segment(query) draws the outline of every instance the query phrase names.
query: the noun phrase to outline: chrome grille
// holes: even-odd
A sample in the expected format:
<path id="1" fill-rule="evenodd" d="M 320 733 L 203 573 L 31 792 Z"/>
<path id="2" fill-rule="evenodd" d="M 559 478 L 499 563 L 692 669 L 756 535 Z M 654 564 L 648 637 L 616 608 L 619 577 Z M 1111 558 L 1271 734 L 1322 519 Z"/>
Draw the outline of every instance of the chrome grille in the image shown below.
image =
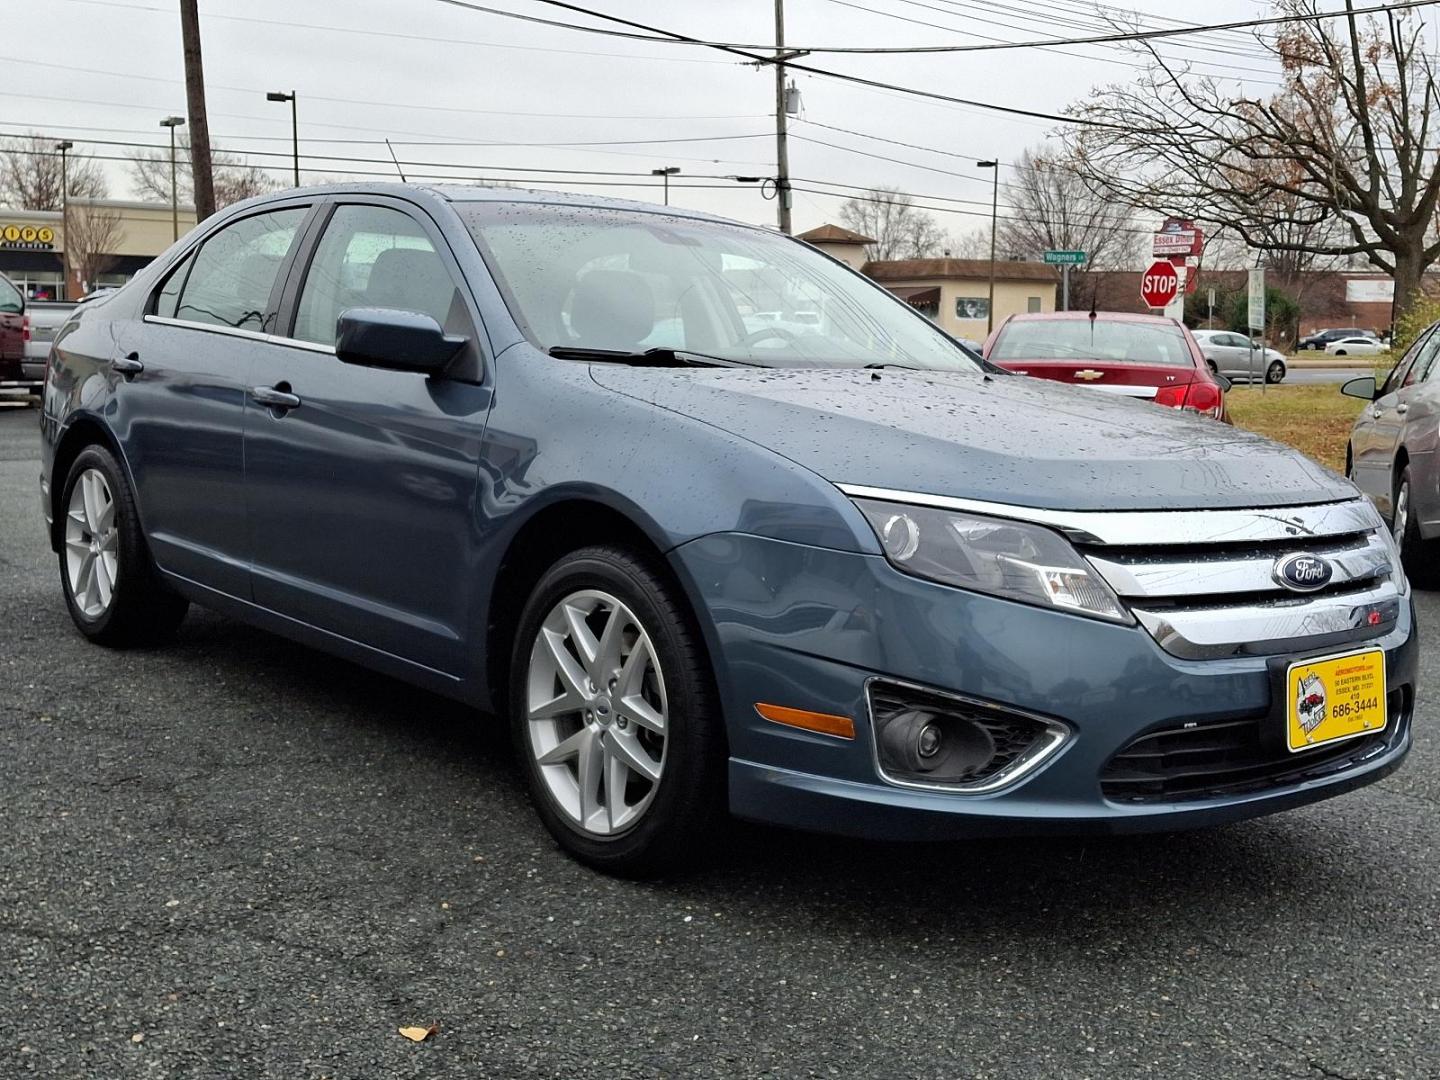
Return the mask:
<path id="1" fill-rule="evenodd" d="M 1145 543 L 1128 542 L 1127 529 L 1110 526 L 1103 535 L 1076 537 L 1077 547 L 1163 648 L 1177 656 L 1196 659 L 1237 655 L 1263 655 L 1375 636 L 1390 630 L 1398 619 L 1404 583 L 1385 524 L 1367 500 L 1260 511 L 1214 511 L 1208 523 L 1191 519 L 1169 544 L 1156 528 L 1169 514 L 1157 513 L 1133 533 L 1147 537 Z M 1286 587 L 1277 576 L 1277 564 L 1294 553 L 1322 557 L 1332 569 L 1332 578 L 1320 589 L 1302 594 Z"/>

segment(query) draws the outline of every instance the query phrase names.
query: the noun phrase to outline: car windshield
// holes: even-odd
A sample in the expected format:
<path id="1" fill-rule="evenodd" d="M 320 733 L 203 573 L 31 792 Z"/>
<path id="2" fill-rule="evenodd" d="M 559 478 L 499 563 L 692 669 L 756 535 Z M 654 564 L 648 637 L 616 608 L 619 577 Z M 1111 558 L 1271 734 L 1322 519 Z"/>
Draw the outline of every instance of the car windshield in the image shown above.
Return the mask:
<path id="1" fill-rule="evenodd" d="M 1057 319 L 1013 320 L 1003 327 L 990 351 L 991 361 L 1077 361 L 1115 363 L 1194 365 L 1183 334 L 1177 325 L 1097 319 Z"/>
<path id="2" fill-rule="evenodd" d="M 538 347 L 642 353 L 648 350 L 686 351 L 736 363 L 766 366 L 890 366 L 980 372 L 983 363 L 902 302 L 804 244 L 765 230 L 657 213 L 582 206 L 473 202 L 455 204 L 500 284 L 512 313 Z"/>

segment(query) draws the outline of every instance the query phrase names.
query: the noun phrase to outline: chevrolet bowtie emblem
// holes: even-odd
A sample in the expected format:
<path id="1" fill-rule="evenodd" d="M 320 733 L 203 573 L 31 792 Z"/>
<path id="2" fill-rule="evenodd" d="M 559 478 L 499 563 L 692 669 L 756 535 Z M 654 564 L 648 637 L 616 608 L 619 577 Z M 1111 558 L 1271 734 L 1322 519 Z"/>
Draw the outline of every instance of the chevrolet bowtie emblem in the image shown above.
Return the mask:
<path id="1" fill-rule="evenodd" d="M 1074 378 L 1090 381 L 1102 378 L 1104 373 L 1100 371 L 1092 369 L 1084 369 L 1074 372 Z"/>

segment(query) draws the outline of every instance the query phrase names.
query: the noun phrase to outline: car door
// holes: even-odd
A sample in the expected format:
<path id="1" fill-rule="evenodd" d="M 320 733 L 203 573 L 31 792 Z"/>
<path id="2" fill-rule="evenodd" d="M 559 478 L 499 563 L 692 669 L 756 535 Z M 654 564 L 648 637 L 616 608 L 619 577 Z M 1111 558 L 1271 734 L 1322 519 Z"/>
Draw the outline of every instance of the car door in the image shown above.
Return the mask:
<path id="1" fill-rule="evenodd" d="M 1423 335 L 1403 356 L 1379 387 L 1374 400 L 1364 408 L 1352 433 L 1353 476 L 1356 482 L 1375 502 L 1382 513 L 1389 514 L 1394 484 L 1394 457 L 1403 421 L 1408 413 L 1411 388 L 1410 374 L 1421 361 L 1433 358 L 1433 350 L 1440 347 L 1440 336 L 1432 330 Z"/>
<path id="2" fill-rule="evenodd" d="M 305 623 L 441 672 L 460 674 L 466 667 L 470 587 L 474 586 L 475 506 L 479 451 L 492 394 L 474 302 L 441 232 L 424 212 L 400 200 L 339 200 L 325 209 L 326 222 L 299 256 L 287 295 L 284 340 L 271 345 L 253 366 L 245 426 L 246 492 L 255 602 Z M 343 311 L 361 306 L 425 312 L 470 343 L 443 377 L 342 363 L 335 354 L 336 320 Z"/>
<path id="3" fill-rule="evenodd" d="M 1418 361 L 1409 375 L 1408 406 L 1400 437 L 1411 465 L 1413 511 L 1427 536 L 1440 532 L 1440 332 L 1434 335 L 1436 343 L 1422 360 Z"/>
<path id="4" fill-rule="evenodd" d="M 1226 375 L 1248 378 L 1250 374 L 1249 362 L 1249 348 L 1245 338 L 1235 333 L 1220 334 L 1219 343 L 1223 356 L 1220 365 L 1221 372 Z"/>
<path id="5" fill-rule="evenodd" d="M 242 427 L 249 371 L 276 319 L 284 270 L 312 207 L 308 202 L 275 205 L 222 224 L 179 258 L 146 300 L 142 319 L 117 322 L 114 362 L 119 373 L 110 420 L 124 449 L 153 556 L 163 569 L 234 597 L 249 598 L 243 479 Z"/>

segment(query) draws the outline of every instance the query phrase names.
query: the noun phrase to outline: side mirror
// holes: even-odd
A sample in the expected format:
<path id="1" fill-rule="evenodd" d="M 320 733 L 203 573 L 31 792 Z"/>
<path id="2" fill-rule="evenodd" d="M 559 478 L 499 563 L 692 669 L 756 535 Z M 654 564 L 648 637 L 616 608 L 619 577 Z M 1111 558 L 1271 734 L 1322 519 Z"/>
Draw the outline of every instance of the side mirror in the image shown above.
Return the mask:
<path id="1" fill-rule="evenodd" d="M 1342 394 L 1368 401 L 1373 401 L 1376 396 L 1376 380 L 1372 375 L 1349 380 L 1340 387 Z"/>
<path id="2" fill-rule="evenodd" d="M 1233 386 L 1233 381 L 1222 374 L 1217 372 L 1212 374 L 1212 379 L 1218 383 L 1223 393 L 1228 393 Z"/>
<path id="3" fill-rule="evenodd" d="M 352 308 L 343 312 L 338 319 L 336 355 L 343 362 L 362 366 L 434 374 L 442 371 L 467 342 L 466 338 L 447 334 L 433 317 L 422 313 L 382 308 Z"/>

